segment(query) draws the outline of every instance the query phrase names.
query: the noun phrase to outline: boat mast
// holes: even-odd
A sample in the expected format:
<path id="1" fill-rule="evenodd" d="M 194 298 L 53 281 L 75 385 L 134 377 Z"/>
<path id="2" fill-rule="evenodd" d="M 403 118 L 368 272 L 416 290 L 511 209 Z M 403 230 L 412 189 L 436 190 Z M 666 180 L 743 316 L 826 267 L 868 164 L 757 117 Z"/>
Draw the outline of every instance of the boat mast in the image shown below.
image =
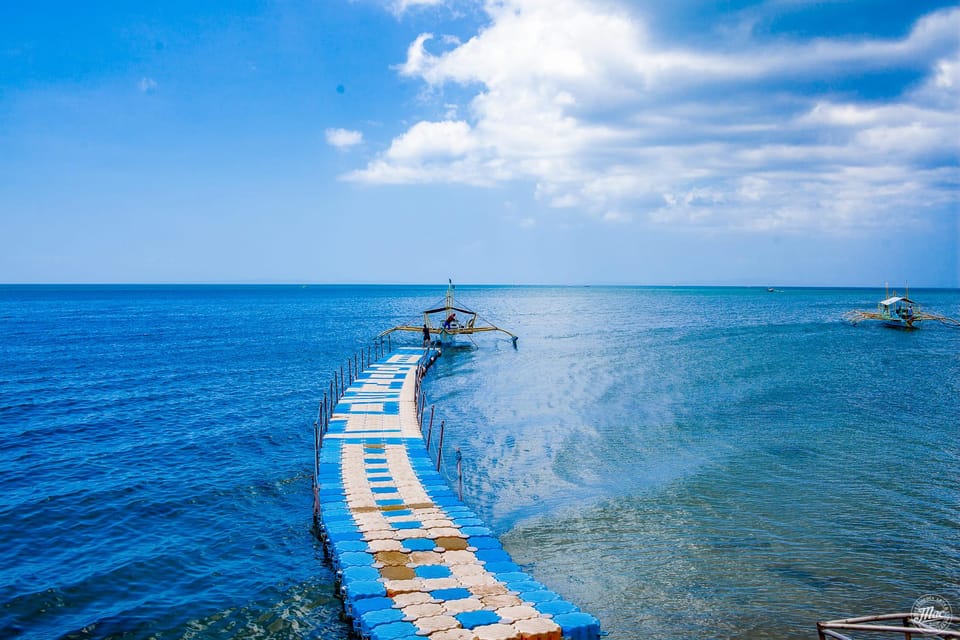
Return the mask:
<path id="1" fill-rule="evenodd" d="M 445 305 L 448 318 L 451 310 L 454 306 L 454 286 L 452 283 L 452 279 L 448 279 L 448 288 L 446 294 Z"/>

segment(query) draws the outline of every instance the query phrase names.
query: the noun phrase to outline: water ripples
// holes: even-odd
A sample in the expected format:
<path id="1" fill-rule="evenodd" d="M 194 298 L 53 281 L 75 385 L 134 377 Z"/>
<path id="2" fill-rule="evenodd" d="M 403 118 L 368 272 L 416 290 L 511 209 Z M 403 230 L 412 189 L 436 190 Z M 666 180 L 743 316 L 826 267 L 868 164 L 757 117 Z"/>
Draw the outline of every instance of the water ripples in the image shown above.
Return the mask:
<path id="1" fill-rule="evenodd" d="M 489 287 L 462 289 L 464 303 L 522 336 L 517 351 L 506 340 L 481 340 L 481 350 L 444 355 L 426 380 L 426 392 L 446 426 L 444 471 L 453 478 L 453 449 L 463 452 L 465 498 L 502 537 L 510 552 L 543 582 L 600 618 L 611 639 L 701 637 L 810 638 L 816 619 L 901 609 L 928 591 L 960 603 L 960 538 L 958 527 L 960 333 L 936 328 L 912 334 L 841 325 L 840 312 L 862 304 L 856 291 L 790 291 L 772 296 L 761 290 Z M 332 371 L 372 336 L 437 301 L 436 290 L 416 287 L 10 287 L 0 290 L 0 452 L 0 636 L 48 638 L 341 638 L 345 634 L 329 568 L 310 532 L 313 418 Z M 956 292 L 919 292 L 930 308 L 960 309 Z"/>

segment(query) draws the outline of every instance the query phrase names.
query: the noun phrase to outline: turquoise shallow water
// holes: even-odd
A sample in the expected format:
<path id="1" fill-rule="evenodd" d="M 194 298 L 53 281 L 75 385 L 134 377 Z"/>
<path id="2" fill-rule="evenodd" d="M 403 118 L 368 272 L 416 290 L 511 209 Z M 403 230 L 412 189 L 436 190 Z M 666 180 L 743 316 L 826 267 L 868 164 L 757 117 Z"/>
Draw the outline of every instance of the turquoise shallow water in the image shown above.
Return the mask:
<path id="1" fill-rule="evenodd" d="M 839 322 L 844 310 L 871 307 L 883 292 L 862 290 L 631 288 L 459 287 L 462 301 L 522 336 L 518 351 L 497 338 L 478 339 L 481 349 L 445 354 L 426 380 L 426 393 L 447 425 L 445 471 L 452 477 L 454 447 L 463 451 L 465 498 L 536 578 L 600 618 L 611 637 L 811 638 L 816 619 L 903 610 L 924 593 L 937 593 L 960 606 L 960 332 L 933 324 L 913 333 Z M 312 422 L 330 371 L 382 329 L 405 320 L 443 296 L 442 287 L 2 287 L 0 292 L 0 636 L 27 638 L 341 638 L 346 633 L 321 551 L 310 535 Z M 933 311 L 960 317 L 960 291 L 911 291 Z"/>

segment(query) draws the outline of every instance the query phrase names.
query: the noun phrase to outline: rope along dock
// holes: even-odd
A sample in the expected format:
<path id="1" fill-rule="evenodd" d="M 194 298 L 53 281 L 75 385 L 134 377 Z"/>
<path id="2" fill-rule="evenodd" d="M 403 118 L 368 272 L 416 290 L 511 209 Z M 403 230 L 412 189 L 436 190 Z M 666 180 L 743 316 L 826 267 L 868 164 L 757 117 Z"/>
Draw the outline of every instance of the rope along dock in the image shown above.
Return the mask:
<path id="1" fill-rule="evenodd" d="M 338 575 L 338 589 L 356 633 L 369 640 L 594 640 L 600 636 L 599 622 L 527 575 L 512 560 L 482 521 L 460 501 L 437 470 L 423 441 L 418 403 L 419 379 L 439 354 L 438 350 L 403 347 L 361 367 L 353 382 L 338 392 L 339 402 L 322 410 L 317 432 L 316 495 L 315 510 L 319 511 L 318 530 Z"/>

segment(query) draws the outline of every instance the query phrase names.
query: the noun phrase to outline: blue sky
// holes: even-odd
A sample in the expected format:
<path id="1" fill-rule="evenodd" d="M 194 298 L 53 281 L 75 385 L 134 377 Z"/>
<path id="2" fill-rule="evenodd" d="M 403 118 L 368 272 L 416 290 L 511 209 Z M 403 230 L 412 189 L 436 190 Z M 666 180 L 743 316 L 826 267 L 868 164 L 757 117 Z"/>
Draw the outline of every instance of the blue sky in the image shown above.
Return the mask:
<path id="1" fill-rule="evenodd" d="M 960 6 L 954 3 L 766 0 L 753 2 L 584 0 L 267 0 L 224 3 L 37 2 L 0 4 L 0 282 L 405 282 L 686 284 L 960 286 Z"/>

